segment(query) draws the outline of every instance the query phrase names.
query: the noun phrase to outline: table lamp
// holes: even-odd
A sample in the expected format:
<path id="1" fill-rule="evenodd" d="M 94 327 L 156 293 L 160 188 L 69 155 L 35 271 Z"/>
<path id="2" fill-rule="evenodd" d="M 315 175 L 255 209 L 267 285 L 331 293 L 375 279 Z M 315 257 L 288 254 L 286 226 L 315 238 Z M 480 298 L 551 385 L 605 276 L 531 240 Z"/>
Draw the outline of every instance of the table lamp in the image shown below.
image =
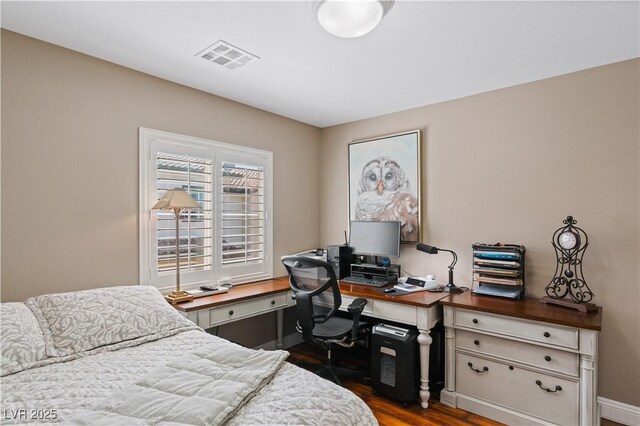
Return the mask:
<path id="1" fill-rule="evenodd" d="M 439 292 L 463 292 L 464 289 L 456 286 L 453 282 L 453 273 L 454 267 L 457 262 L 457 255 L 454 251 L 446 249 L 439 248 L 422 243 L 418 243 L 416 247 L 417 250 L 430 254 L 436 254 L 440 251 L 450 252 L 453 256 L 453 262 L 448 267 L 449 271 L 449 275 L 448 284 L 445 286 L 439 286 L 435 289 L 428 291 Z"/>
<path id="2" fill-rule="evenodd" d="M 191 209 L 200 208 L 199 203 L 189 194 L 185 191 L 180 189 L 173 189 L 166 192 L 151 209 L 159 209 L 167 211 L 173 211 L 175 216 L 176 232 L 176 289 L 164 297 L 173 305 L 183 302 L 193 301 L 193 296 L 184 291 L 180 291 L 180 246 L 179 223 L 180 213 L 186 209 Z"/>

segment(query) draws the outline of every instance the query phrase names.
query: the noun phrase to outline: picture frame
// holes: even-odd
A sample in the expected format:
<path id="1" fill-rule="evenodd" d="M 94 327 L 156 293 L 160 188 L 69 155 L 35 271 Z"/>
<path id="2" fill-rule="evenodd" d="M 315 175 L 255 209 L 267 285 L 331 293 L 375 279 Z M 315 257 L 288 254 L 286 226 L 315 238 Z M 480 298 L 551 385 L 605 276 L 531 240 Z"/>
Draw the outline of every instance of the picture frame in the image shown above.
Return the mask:
<path id="1" fill-rule="evenodd" d="M 368 139 L 354 141 L 348 145 L 349 203 L 349 221 L 401 221 L 401 243 L 415 243 L 420 241 L 422 231 L 421 220 L 421 130 L 412 130 Z"/>

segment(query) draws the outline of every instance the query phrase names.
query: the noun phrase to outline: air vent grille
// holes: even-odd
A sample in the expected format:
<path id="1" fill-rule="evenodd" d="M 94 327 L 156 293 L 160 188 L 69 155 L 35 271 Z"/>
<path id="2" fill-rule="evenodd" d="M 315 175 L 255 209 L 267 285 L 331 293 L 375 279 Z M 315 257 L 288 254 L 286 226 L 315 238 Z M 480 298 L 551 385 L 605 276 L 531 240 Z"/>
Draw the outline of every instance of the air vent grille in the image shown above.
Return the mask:
<path id="1" fill-rule="evenodd" d="M 205 49 L 196 54 L 206 61 L 215 63 L 230 69 L 237 69 L 253 61 L 260 59 L 259 57 L 222 40 L 219 40 Z"/>

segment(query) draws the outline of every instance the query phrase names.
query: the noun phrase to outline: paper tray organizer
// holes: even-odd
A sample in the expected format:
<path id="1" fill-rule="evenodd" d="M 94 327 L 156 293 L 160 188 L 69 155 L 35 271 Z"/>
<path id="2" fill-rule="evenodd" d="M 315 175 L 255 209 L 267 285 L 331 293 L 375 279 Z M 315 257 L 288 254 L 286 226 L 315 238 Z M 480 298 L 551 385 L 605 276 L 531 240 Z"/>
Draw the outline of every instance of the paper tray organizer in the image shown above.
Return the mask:
<path id="1" fill-rule="evenodd" d="M 472 293 L 519 299 L 524 296 L 525 288 L 525 249 L 524 245 L 508 244 L 490 244 L 476 243 L 472 245 L 473 251 L 473 286 Z"/>

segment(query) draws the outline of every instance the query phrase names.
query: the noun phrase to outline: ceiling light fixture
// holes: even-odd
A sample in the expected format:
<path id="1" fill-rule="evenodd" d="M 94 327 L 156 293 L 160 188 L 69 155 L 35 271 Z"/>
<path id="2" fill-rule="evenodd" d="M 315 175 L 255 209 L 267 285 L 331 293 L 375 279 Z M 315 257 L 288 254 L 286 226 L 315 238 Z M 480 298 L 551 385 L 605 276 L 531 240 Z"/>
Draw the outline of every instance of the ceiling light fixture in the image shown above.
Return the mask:
<path id="1" fill-rule="evenodd" d="M 395 0 L 324 0 L 318 2 L 316 11 L 318 20 L 323 29 L 336 36 L 343 38 L 355 38 L 365 35 L 376 27 L 393 6 Z"/>

